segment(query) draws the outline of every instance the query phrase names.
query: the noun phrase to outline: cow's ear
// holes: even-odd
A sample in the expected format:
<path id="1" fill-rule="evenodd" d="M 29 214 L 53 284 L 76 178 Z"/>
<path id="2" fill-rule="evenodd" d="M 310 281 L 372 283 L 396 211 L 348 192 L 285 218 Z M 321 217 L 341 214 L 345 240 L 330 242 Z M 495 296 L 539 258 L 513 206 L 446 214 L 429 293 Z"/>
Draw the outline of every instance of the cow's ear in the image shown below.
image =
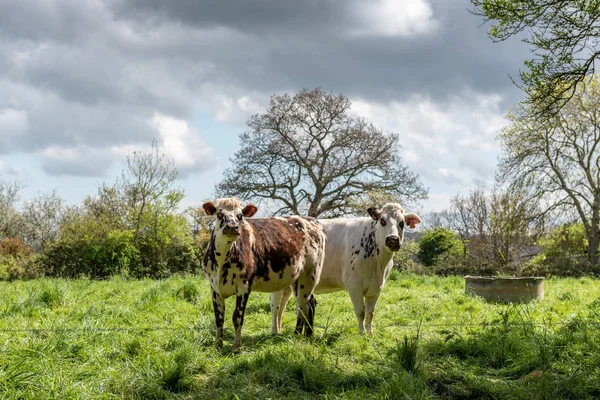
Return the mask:
<path id="1" fill-rule="evenodd" d="M 373 220 L 378 220 L 380 216 L 381 212 L 380 211 L 377 207 L 371 207 L 367 209 L 367 211 Z"/>
<path id="2" fill-rule="evenodd" d="M 251 204 L 247 204 L 242 211 L 243 216 L 248 218 L 253 216 L 258 211 L 257 207 Z"/>
<path id="3" fill-rule="evenodd" d="M 415 228 L 417 224 L 421 223 L 422 222 L 420 218 L 417 214 L 413 213 L 408 213 L 404 215 L 405 222 L 411 227 L 409 228 Z"/>
<path id="4" fill-rule="evenodd" d="M 217 209 L 215 205 L 211 202 L 206 202 L 202 206 L 206 214 L 210 216 L 210 215 L 214 215 Z"/>

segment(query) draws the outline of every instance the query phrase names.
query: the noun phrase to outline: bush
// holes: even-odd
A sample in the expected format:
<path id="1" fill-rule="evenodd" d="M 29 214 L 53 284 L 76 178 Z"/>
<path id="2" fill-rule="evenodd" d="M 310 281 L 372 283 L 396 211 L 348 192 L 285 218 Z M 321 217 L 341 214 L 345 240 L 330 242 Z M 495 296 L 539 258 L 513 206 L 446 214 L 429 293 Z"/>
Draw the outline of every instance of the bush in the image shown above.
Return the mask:
<path id="1" fill-rule="evenodd" d="M 588 242 L 584 227 L 582 223 L 567 225 L 555 228 L 547 235 L 543 237 L 538 241 L 538 245 L 542 248 L 542 255 L 546 258 L 558 258 L 567 254 L 574 255 L 580 255 L 587 254 L 588 248 Z"/>
<path id="2" fill-rule="evenodd" d="M 194 241 L 183 218 L 173 215 L 165 215 L 153 229 L 146 227 L 135 236 L 134 230 L 115 229 L 110 220 L 89 216 L 82 217 L 65 227 L 59 240 L 47 247 L 43 257 L 47 276 L 71 277 L 85 276 L 97 278 L 120 274 L 127 276 L 162 278 L 176 272 L 197 272 L 200 267 L 200 244 Z"/>
<path id="3" fill-rule="evenodd" d="M 600 266 L 593 267 L 587 258 L 588 246 L 588 242 L 583 224 L 579 223 L 577 224 L 567 225 L 555 228 L 550 233 L 539 240 L 538 244 L 542 249 L 541 253 L 536 256 L 530 261 L 524 265 L 520 275 L 561 276 L 565 277 L 567 276 L 578 277 L 586 275 L 600 275 Z"/>
<path id="4" fill-rule="evenodd" d="M 439 227 L 432 230 L 426 231 L 423 235 L 420 244 L 418 255 L 419 260 L 426 266 L 434 266 L 439 265 L 450 259 L 454 261 L 465 255 L 465 248 L 458 235 L 449 229 Z"/>
<path id="5" fill-rule="evenodd" d="M 32 279 L 36 278 L 42 275 L 38 255 L 32 255 L 28 257 L 7 255 L 0 254 L 0 280 Z"/>
<path id="6" fill-rule="evenodd" d="M 21 239 L 14 237 L 8 237 L 0 240 L 0 255 L 6 256 L 19 257 L 28 257 L 33 253 L 33 249 L 27 246 Z"/>
<path id="7" fill-rule="evenodd" d="M 593 267 L 585 255 L 578 255 L 566 254 L 557 257 L 547 258 L 542 255 L 536 257 L 532 260 L 524 265 L 521 271 L 521 275 L 526 276 L 539 276 L 576 277 L 588 276 L 591 275 L 600 276 L 600 266 Z"/>
<path id="8" fill-rule="evenodd" d="M 419 262 L 418 255 L 420 247 L 418 241 L 409 241 L 405 240 L 399 250 L 394 256 L 394 269 L 400 270 L 418 274 L 427 274 L 428 270 Z"/>

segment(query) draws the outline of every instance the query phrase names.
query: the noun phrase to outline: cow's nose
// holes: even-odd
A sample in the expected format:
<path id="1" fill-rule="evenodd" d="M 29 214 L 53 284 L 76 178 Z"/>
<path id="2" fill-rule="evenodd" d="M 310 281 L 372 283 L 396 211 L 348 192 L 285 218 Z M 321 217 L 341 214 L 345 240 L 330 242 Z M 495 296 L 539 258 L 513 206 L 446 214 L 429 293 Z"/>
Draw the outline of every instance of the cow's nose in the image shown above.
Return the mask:
<path id="1" fill-rule="evenodd" d="M 227 224 L 223 229 L 223 233 L 227 235 L 239 235 L 239 226 L 236 224 Z"/>
<path id="2" fill-rule="evenodd" d="M 394 235 L 390 235 L 386 237 L 385 243 L 388 248 L 393 251 L 399 250 L 400 246 L 400 240 L 399 236 Z"/>

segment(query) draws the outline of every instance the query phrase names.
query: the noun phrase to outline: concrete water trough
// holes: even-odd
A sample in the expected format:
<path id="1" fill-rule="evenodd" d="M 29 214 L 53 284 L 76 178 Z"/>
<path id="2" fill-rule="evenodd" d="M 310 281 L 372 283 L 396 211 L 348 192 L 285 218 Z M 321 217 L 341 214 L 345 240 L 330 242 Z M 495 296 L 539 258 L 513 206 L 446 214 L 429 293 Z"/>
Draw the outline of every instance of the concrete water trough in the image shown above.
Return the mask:
<path id="1" fill-rule="evenodd" d="M 544 297 L 544 277 L 507 277 L 485 276 L 465 276 L 465 292 L 474 295 L 480 296 L 489 301 L 497 301 L 509 303 L 524 303 L 534 300 L 541 301 Z"/>

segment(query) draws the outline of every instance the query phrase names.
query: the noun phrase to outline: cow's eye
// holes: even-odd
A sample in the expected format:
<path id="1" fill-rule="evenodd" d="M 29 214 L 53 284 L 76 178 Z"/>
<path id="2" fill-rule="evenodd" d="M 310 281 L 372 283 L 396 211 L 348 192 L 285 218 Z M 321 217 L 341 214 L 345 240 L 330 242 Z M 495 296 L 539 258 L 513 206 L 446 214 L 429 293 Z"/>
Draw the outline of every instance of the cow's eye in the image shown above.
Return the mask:
<path id="1" fill-rule="evenodd" d="M 400 221 L 399 224 L 400 229 L 403 229 L 405 224 L 404 221 Z"/>
<path id="2" fill-rule="evenodd" d="M 380 222 L 382 226 L 386 226 L 387 225 L 386 221 L 382 218 L 380 221 Z"/>
<path id="3" fill-rule="evenodd" d="M 220 210 L 217 214 L 217 218 L 221 219 L 223 216 L 222 212 Z"/>
<path id="4" fill-rule="evenodd" d="M 237 216 L 238 220 L 242 220 L 243 216 L 242 212 L 241 214 L 240 212 Z"/>

